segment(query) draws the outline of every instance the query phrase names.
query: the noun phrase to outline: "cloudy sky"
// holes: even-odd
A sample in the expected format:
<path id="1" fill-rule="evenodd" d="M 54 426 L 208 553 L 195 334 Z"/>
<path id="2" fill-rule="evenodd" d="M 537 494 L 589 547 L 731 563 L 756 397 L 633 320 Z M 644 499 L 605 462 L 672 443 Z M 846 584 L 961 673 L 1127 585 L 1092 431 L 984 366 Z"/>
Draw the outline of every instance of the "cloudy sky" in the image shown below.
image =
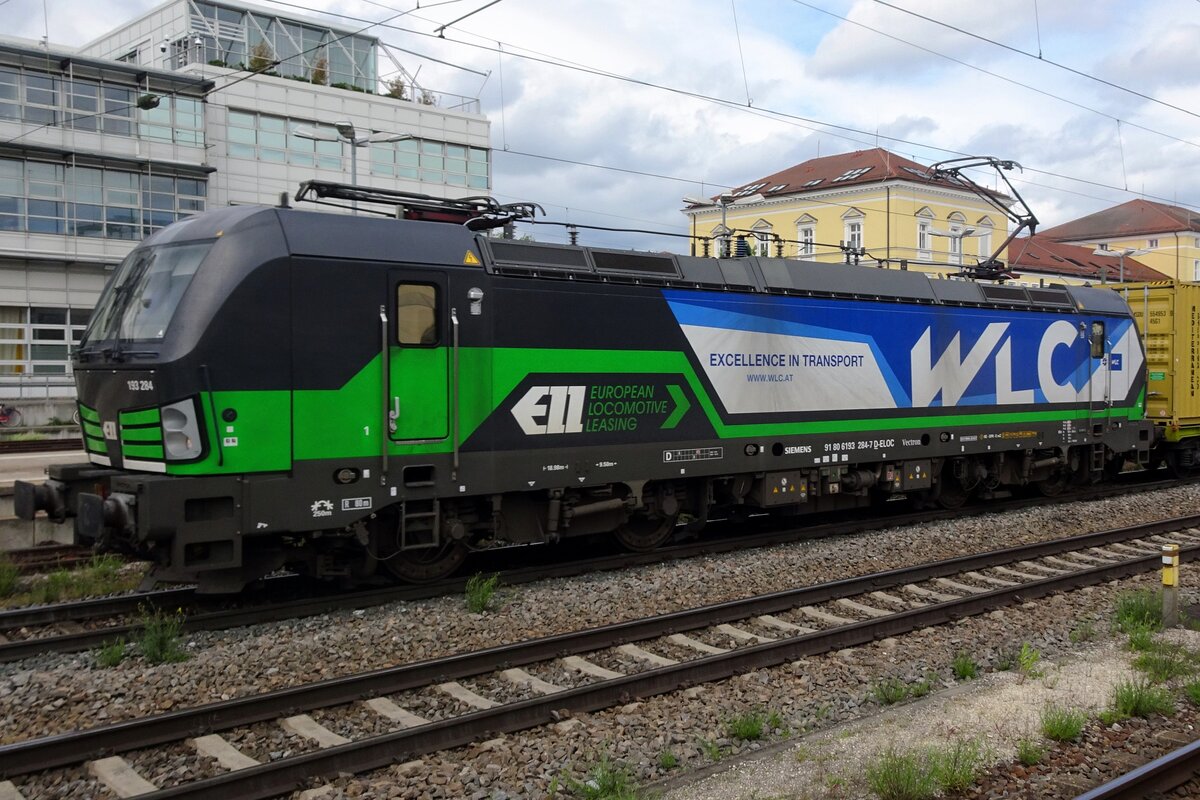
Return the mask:
<path id="1" fill-rule="evenodd" d="M 478 97 L 493 126 L 494 192 L 501 200 L 537 200 L 552 219 L 604 226 L 687 232 L 680 201 L 684 195 L 710 195 L 819 155 L 882 146 L 926 163 L 969 153 L 1017 160 L 1026 168 L 1016 184 L 1045 227 L 1140 196 L 1200 209 L 1200 0 L 997 0 L 988 4 L 946 0 L 506 0 L 485 0 L 357 0 L 256 0 L 286 16 L 322 10 L 345 16 L 328 18 L 342 26 L 387 21 L 371 29 L 431 91 Z M 0 31 L 78 46 L 123 20 L 158 5 L 151 0 L 0 0 Z M 541 241 L 562 241 L 561 231 L 539 227 L 533 234 Z M 433 29 L 483 7 L 438 37 Z M 585 242 L 613 243 L 613 237 L 585 233 Z M 626 246 L 646 246 L 633 237 L 621 236 Z"/>

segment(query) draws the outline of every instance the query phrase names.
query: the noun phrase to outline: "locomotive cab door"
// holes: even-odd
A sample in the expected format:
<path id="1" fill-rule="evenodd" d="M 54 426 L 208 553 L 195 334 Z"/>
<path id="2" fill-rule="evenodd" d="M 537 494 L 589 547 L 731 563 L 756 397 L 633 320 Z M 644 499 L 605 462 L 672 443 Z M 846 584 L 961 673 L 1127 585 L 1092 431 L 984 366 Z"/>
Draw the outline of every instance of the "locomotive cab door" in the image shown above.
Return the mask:
<path id="1" fill-rule="evenodd" d="M 1106 420 L 1109 416 L 1111 407 L 1111 380 L 1112 358 L 1111 349 L 1107 340 L 1107 327 L 1104 321 L 1094 320 L 1090 323 L 1088 336 L 1090 353 L 1087 390 L 1088 396 L 1089 424 L 1093 423 L 1096 417 L 1101 417 Z"/>
<path id="2" fill-rule="evenodd" d="M 406 271 L 392 273 L 389 280 L 390 298 L 388 305 L 388 389 L 386 393 L 389 437 L 393 441 L 444 440 L 448 436 L 449 400 L 449 335 L 446 322 L 446 286 L 444 276 L 437 273 Z"/>

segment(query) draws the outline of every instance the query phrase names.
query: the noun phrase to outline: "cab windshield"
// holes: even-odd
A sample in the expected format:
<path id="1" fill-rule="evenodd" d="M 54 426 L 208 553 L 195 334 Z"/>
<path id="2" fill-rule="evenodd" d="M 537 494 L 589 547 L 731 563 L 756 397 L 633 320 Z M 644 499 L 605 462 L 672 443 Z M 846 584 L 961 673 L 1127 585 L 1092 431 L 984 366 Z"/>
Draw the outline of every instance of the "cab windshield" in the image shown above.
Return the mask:
<path id="1" fill-rule="evenodd" d="M 120 264 L 113 278 L 101 296 L 84 337 L 82 345 L 107 341 L 129 341 L 158 342 L 164 337 L 178 304 L 202 261 L 212 246 L 214 241 L 205 241 L 137 248 Z"/>

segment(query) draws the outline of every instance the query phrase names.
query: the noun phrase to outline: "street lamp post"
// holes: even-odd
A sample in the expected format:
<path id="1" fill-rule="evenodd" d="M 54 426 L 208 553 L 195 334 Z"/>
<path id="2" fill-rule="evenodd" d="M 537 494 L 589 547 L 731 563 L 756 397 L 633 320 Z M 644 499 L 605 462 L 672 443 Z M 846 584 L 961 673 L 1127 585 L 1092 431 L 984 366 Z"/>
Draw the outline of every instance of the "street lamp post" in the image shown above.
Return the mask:
<path id="1" fill-rule="evenodd" d="M 359 136 L 354 124 L 346 120 L 332 123 L 337 135 L 330 136 L 326 132 L 300 126 L 293 128 L 292 132 L 296 137 L 317 141 L 337 141 L 349 143 L 351 147 L 351 184 L 357 186 L 357 148 L 376 143 L 391 143 L 412 138 L 411 134 L 401 134 L 378 132 Z M 357 200 L 352 200 L 352 213 L 357 215 Z"/>
<path id="2" fill-rule="evenodd" d="M 950 241 L 950 257 L 957 256 L 957 263 L 961 265 L 964 253 L 962 243 L 964 239 L 975 234 L 976 230 L 974 227 L 966 227 L 958 231 L 943 231 L 931 228 L 929 231 L 930 235 L 948 238 Z M 957 247 L 954 246 L 957 241 Z"/>
<path id="3" fill-rule="evenodd" d="M 1124 284 L 1124 274 L 1125 258 L 1135 256 L 1143 255 L 1151 252 L 1151 248 L 1143 248 L 1139 249 L 1127 248 L 1117 251 L 1112 250 L 1101 247 L 1097 247 L 1093 252 L 1093 255 L 1110 257 L 1114 255 L 1119 256 L 1119 282 Z M 1101 271 L 1102 284 L 1105 284 L 1105 273 L 1102 266 Z"/>
<path id="4" fill-rule="evenodd" d="M 730 193 L 722 193 L 715 204 L 721 208 L 721 224 L 723 239 L 718 257 L 729 257 L 730 238 L 727 223 L 727 212 L 728 206 L 733 204 L 734 196 Z M 712 201 L 685 196 L 683 202 L 693 205 L 714 205 Z M 748 199 L 761 199 L 760 194 Z"/>

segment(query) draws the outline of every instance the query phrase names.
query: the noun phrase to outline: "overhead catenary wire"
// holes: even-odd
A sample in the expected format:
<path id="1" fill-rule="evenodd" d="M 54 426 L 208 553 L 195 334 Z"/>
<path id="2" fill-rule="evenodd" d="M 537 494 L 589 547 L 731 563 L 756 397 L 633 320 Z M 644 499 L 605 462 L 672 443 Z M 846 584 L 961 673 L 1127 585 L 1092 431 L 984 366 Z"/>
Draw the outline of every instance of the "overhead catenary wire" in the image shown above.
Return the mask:
<path id="1" fill-rule="evenodd" d="M 1040 25 L 1039 29 L 1039 53 L 1035 54 L 976 33 L 964 29 L 918 12 L 903 8 L 885 0 L 873 0 L 878 4 L 917 18 L 994 46 L 1047 64 L 1072 74 L 1138 97 L 1148 101 L 1185 114 L 1200 119 L 1200 114 L 1133 89 L 1126 87 L 1092 74 L 1043 57 L 1040 50 Z"/>
<path id="2" fill-rule="evenodd" d="M 837 13 L 820 7 L 804 0 L 790 0 L 796 4 L 841 20 L 879 35 L 1008 83 L 1114 121 L 1121 121 L 1127 126 L 1136 128 L 1171 140 L 1183 144 L 1200 149 L 1200 144 L 1116 116 L 1084 104 L 981 67 L 913 42 Z"/>
<path id="3" fill-rule="evenodd" d="M 466 31 L 461 32 L 484 40 L 477 42 L 435 36 L 427 32 L 390 24 L 385 22 L 380 27 L 487 51 L 596 76 L 608 78 L 691 98 L 818 132 L 826 133 L 870 147 L 874 136 L 911 147 L 957 156 L 966 156 L 974 154 L 923 142 L 876 133 L 827 121 L 760 107 L 750 107 L 740 102 L 611 72 L 496 40 Z M 797 4 L 855 25 L 1015 85 L 1115 121 L 1119 118 L 1015 80 L 978 67 L 855 21 L 802 0 L 792 0 Z M 1199 149 L 1200 144 L 1123 119 L 1124 124 Z M 1078 178 L 1081 183 L 1107 188 L 1129 194 L 1127 189 Z M 282 0 L 265 0 L 273 4 L 307 10 L 306 6 Z M 1142 193 L 1142 196 L 1174 204 L 1173 200 Z M 857 139 L 837 133 L 837 131 L 856 134 L 865 138 Z M 348 15 L 323 12 L 361 22 L 358 18 Z M 1053 175 L 1066 180 L 1077 180 L 1071 176 Z M 414 13 L 415 20 L 431 21 Z"/>
<path id="4" fill-rule="evenodd" d="M 858 142 L 869 145 L 869 141 L 856 140 L 847 136 L 835 132 L 837 131 L 846 131 L 869 137 L 873 134 L 852 127 L 767 109 L 752 109 L 740 103 L 673 87 L 656 84 L 652 82 L 621 75 L 552 58 L 531 56 L 524 53 L 510 51 L 509 55 L 542 63 L 557 67 L 575 70 L 612 79 L 625 81 L 630 83 L 673 93 L 739 110 L 744 113 L 753 113 L 762 117 L 816 131 L 829 133 L 852 142 Z M 419 7 L 402 12 L 378 22 L 361 20 L 367 23 L 360 33 L 373 27 L 381 27 L 433 38 L 440 38 L 427 33 L 390 24 L 391 20 L 417 11 Z M 956 155 L 969 155 L 964 152 L 926 143 L 881 134 L 882 137 L 890 141 L 908 145 L 919 148 Z M 1095 181 L 1064 175 L 1058 173 L 1030 168 L 1030 171 L 1064 180 L 1081 183 L 1120 192 L 1128 193 L 1128 190 Z M 635 175 L 638 171 L 608 167 L 604 165 L 590 164 L 582 162 L 573 162 L 569 159 L 565 159 L 535 154 L 522 153 L 526 156 L 570 163 L 576 163 L 589 167 L 633 172 Z M 496 48 L 456 39 L 446 39 L 439 37 L 447 41 L 469 47 L 491 50 L 499 54 L 503 52 L 501 42 L 496 41 Z M 309 11 L 313 9 L 280 0 L 267 0 L 275 4 L 300 8 Z M 1169 138 L 1176 138 L 1158 131 L 1135 125 L 1149 132 L 1165 136 Z M 209 94 L 227 89 L 231 84 L 215 87 Z M 318 12 L 338 17 L 354 19 L 348 15 L 325 12 Z M 255 76 L 256 72 L 251 71 L 235 83 Z M 1157 198 L 1153 195 L 1142 195 L 1156 199 L 1160 199 L 1165 202 L 1179 204 L 1175 201 L 1162 198 Z M 793 0 L 823 13 L 829 13 L 798 0 Z M 88 116 L 96 116 L 96 114 L 85 114 L 70 119 L 80 118 Z M 305 51 L 305 53 L 318 49 L 326 45 L 321 45 Z M 1185 140 L 1177 140 L 1187 144 L 1194 144 Z M 649 173 L 649 177 L 663 177 Z M 1072 101 L 1064 101 L 1074 105 L 1080 106 Z M 810 127 L 804 123 L 822 127 Z M 1031 182 L 1025 182 L 1031 185 L 1041 185 Z M 447 2 L 456 2 L 459 0 L 447 0 Z M 699 184 L 701 181 L 688 181 Z M 1054 190 L 1058 187 L 1046 187 Z M 27 131 L 23 136 L 33 131 Z M 16 140 L 19 136 L 8 141 Z M 682 179 L 671 178 L 675 180 L 684 180 Z M 175 91 L 167 94 L 175 94 Z M 441 5 L 446 3 L 434 4 Z"/>

